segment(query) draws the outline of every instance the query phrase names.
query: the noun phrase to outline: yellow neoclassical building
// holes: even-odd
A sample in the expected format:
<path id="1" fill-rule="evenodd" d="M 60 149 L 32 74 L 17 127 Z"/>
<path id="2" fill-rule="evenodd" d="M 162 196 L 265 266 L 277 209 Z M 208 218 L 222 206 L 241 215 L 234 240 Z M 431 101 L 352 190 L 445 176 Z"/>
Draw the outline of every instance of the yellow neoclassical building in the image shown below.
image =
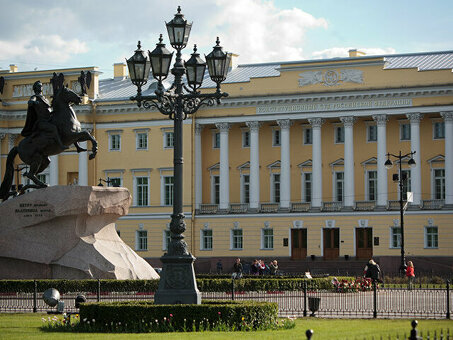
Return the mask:
<path id="1" fill-rule="evenodd" d="M 404 237 L 406 257 L 414 260 L 418 271 L 452 272 L 453 251 L 453 51 L 376 56 L 366 56 L 352 49 L 348 58 L 238 65 L 234 57 L 230 73 L 221 88 L 230 94 L 220 105 L 202 109 L 184 121 L 183 132 L 184 154 L 184 210 L 187 226 L 185 236 L 191 252 L 196 257 L 195 268 L 201 272 L 215 271 L 217 260 L 222 259 L 224 271 L 229 271 L 236 256 L 249 261 L 254 258 L 279 259 L 283 271 L 354 269 L 373 256 L 386 272 L 396 272 L 399 266 L 401 234 L 398 178 L 394 178 L 399 166 L 395 159 L 392 170 L 386 169 L 387 153 L 404 155 L 414 151 L 415 166 L 410 167 L 409 156 L 402 160 L 403 197 L 410 199 L 404 217 Z M 7 153 L 19 140 L 33 83 L 38 79 L 43 82 L 45 95 L 51 96 L 50 78 L 54 72 L 63 72 L 67 86 L 81 92 L 78 80 L 81 71 L 92 73 L 92 80 L 82 104 L 74 108 L 83 128 L 90 130 L 99 143 L 99 152 L 94 161 L 72 149 L 51 158 L 51 164 L 40 177 L 50 185 L 119 185 L 129 188 L 132 197 L 132 204 L 128 215 L 119 219 L 116 226 L 122 239 L 157 268 L 168 244 L 173 185 L 173 122 L 159 112 L 140 108 L 128 99 L 137 91 L 128 78 L 125 64 L 114 64 L 114 79 L 102 79 L 96 67 L 41 71 L 19 72 L 14 65 L 0 73 L 4 83 L 0 96 L 1 171 L 3 176 Z M 21 161 L 16 158 L 16 185 L 25 183 Z M 143 94 L 152 94 L 157 84 L 150 79 Z M 207 79 L 202 91 L 213 92 L 214 84 Z"/>

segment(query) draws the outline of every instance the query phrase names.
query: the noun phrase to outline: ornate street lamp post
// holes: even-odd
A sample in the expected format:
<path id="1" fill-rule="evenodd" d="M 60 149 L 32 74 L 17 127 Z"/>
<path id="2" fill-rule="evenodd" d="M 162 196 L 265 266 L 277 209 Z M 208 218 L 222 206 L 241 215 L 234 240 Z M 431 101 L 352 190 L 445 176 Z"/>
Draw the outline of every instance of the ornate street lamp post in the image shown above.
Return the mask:
<path id="1" fill-rule="evenodd" d="M 388 159 L 384 164 L 387 169 L 391 169 L 393 167 L 393 163 L 390 159 L 391 156 L 398 160 L 399 168 L 399 174 L 394 174 L 393 179 L 398 182 L 399 186 L 399 194 L 400 216 L 401 242 L 400 243 L 401 252 L 400 267 L 399 269 L 401 274 L 404 274 L 406 268 L 404 234 L 404 203 L 403 198 L 404 182 L 407 181 L 407 176 L 403 176 L 402 167 L 402 160 L 406 158 L 406 157 L 410 157 L 408 164 L 411 167 L 417 166 L 413 156 L 416 152 L 416 151 L 411 152 L 404 155 L 402 155 L 401 150 L 398 155 L 396 155 L 389 153 L 387 155 Z"/>
<path id="2" fill-rule="evenodd" d="M 170 89 L 166 91 L 162 83 L 167 78 L 173 53 L 168 51 L 162 41 L 162 34 L 153 52 L 148 51 L 149 57 L 141 50 L 140 41 L 134 55 L 127 62 L 132 83 L 137 86 L 137 95 L 131 99 L 146 108 L 155 108 L 174 121 L 174 187 L 173 212 L 170 225 L 170 242 L 168 246 L 168 252 L 161 257 L 163 265 L 159 286 L 154 299 L 156 304 L 201 304 L 201 295 L 197 288 L 193 266 L 195 258 L 188 250 L 183 233 L 186 229 L 183 211 L 183 165 L 182 122 L 188 115 L 193 114 L 203 105 L 210 106 L 220 102 L 220 98 L 229 96 L 220 90 L 220 84 L 225 80 L 230 63 L 231 55 L 222 51 L 218 37 L 214 49 L 206 58 L 210 77 L 218 85 L 215 93 L 203 94 L 198 90 L 202 84 L 206 67 L 206 63 L 201 59 L 195 45 L 194 52 L 188 61 L 183 62 L 181 51 L 187 45 L 192 25 L 185 20 L 179 6 L 177 12 L 170 22 L 166 24 L 171 46 L 176 50 L 176 59 L 171 71 L 174 76 L 174 82 Z M 143 96 L 141 89 L 148 79 L 151 67 L 153 77 L 159 82 L 155 95 Z M 182 81 L 186 74 L 187 86 Z"/>

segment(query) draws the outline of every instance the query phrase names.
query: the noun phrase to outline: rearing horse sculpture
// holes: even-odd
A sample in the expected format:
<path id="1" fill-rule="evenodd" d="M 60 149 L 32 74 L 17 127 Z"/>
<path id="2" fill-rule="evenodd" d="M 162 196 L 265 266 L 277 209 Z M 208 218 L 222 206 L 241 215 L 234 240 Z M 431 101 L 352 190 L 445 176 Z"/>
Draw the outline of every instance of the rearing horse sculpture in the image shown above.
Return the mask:
<path id="1" fill-rule="evenodd" d="M 18 154 L 24 163 L 30 166 L 29 171 L 23 175 L 27 177 L 35 184 L 28 184 L 22 188 L 21 193 L 30 188 L 42 188 L 48 186 L 38 179 L 36 175 L 44 171 L 51 162 L 48 156 L 60 154 L 64 150 L 56 143 L 44 132 L 38 132 L 23 139 L 18 146 L 13 147 L 8 154 L 4 179 L 0 187 L 0 199 L 5 200 L 10 196 L 9 192 L 12 185 L 14 173 L 14 159 Z M 53 113 L 49 122 L 53 124 L 57 127 L 59 135 L 64 146 L 75 145 L 78 152 L 88 151 L 79 147 L 77 143 L 90 140 L 92 144 L 91 154 L 88 159 L 92 159 L 96 156 L 97 150 L 97 142 L 91 134 L 86 131 L 82 131 L 81 126 L 72 107 L 72 104 L 80 104 L 81 98 L 73 91 L 63 86 L 56 88 L 52 104 L 53 108 Z"/>

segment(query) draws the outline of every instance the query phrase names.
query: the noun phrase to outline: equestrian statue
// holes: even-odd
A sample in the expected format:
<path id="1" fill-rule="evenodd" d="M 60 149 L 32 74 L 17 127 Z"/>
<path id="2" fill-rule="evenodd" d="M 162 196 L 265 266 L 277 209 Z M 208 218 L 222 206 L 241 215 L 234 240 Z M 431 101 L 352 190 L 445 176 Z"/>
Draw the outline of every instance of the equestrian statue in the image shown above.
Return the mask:
<path id="1" fill-rule="evenodd" d="M 55 72 L 51 81 L 53 89 L 53 99 L 51 105 L 43 94 L 41 81 L 36 81 L 33 86 L 34 95 L 29 99 L 25 125 L 21 133 L 24 138 L 18 145 L 13 147 L 8 154 L 4 178 L 0 188 L 0 199 L 5 200 L 12 195 L 10 191 L 14 175 L 14 159 L 18 155 L 25 164 L 29 165 L 29 169 L 24 175 L 34 183 L 25 185 L 21 190 L 20 195 L 30 188 L 43 188 L 48 186 L 36 176 L 46 169 L 50 162 L 49 156 L 56 155 L 69 148 L 69 145 L 74 144 L 78 153 L 88 151 L 77 143 L 90 140 L 92 144 L 90 160 L 96 156 L 97 150 L 97 140 L 87 131 L 82 131 L 81 126 L 72 107 L 72 104 L 81 104 L 81 98 L 74 92 L 63 85 L 64 77 L 61 72 L 58 76 Z"/>

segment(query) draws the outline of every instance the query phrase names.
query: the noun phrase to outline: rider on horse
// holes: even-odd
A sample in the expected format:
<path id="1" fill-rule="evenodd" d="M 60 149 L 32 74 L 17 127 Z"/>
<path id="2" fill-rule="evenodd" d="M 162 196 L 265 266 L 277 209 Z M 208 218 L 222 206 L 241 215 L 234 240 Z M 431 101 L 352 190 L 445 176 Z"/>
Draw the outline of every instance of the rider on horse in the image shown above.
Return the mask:
<path id="1" fill-rule="evenodd" d="M 62 143 L 57 127 L 49 121 L 52 115 L 49 102 L 42 93 L 42 83 L 38 80 L 33 85 L 33 89 L 35 94 L 31 96 L 28 105 L 27 115 L 25 125 L 21 133 L 22 136 L 26 137 L 31 136 L 32 138 L 37 134 L 44 132 L 46 136 L 51 136 L 50 140 L 54 140 L 60 148 L 64 150 L 69 148 Z"/>

